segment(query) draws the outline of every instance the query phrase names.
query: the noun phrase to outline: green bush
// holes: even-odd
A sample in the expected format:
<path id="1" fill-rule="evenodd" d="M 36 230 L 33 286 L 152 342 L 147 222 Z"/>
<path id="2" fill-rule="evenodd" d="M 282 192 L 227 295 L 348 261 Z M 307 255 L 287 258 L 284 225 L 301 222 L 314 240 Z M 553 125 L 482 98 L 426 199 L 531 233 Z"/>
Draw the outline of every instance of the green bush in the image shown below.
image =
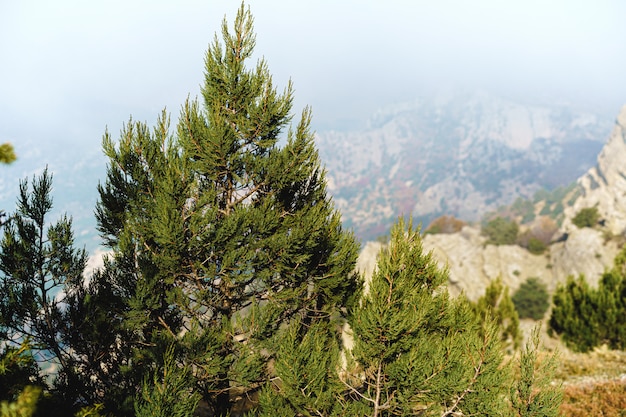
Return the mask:
<path id="1" fill-rule="evenodd" d="M 591 227 L 595 226 L 598 222 L 600 217 L 598 212 L 597 207 L 592 207 L 588 208 L 584 208 L 579 211 L 572 220 L 572 221 L 577 227 L 582 228 L 587 227 Z"/>
<path id="2" fill-rule="evenodd" d="M 546 250 L 547 246 L 542 241 L 537 238 L 533 237 L 531 237 L 528 241 L 528 251 L 532 253 L 533 254 L 541 254 Z"/>
<path id="3" fill-rule="evenodd" d="M 483 225 L 482 230 L 482 234 L 488 238 L 487 243 L 497 245 L 512 245 L 516 243 L 519 230 L 519 227 L 516 222 L 502 217 L 497 217 Z"/>
<path id="4" fill-rule="evenodd" d="M 498 326 L 500 337 L 504 347 L 509 348 L 518 349 L 521 338 L 521 334 L 519 328 L 519 318 L 509 294 L 509 287 L 503 284 L 501 278 L 492 281 L 485 291 L 484 295 L 478 299 L 476 303 L 471 303 L 474 313 L 480 320 L 484 321 L 490 316 Z"/>
<path id="5" fill-rule="evenodd" d="M 521 319 L 530 318 L 534 320 L 541 320 L 549 307 L 549 295 L 546 286 L 535 277 L 530 277 L 519 288 L 512 297 L 513 303 Z"/>
<path id="6" fill-rule="evenodd" d="M 622 249 L 621 253 L 616 257 L 614 269 L 604 274 L 597 289 L 589 287 L 583 275 L 576 279 L 569 277 L 565 285 L 558 287 L 553 298 L 554 305 L 550 321 L 550 331 L 558 334 L 570 348 L 577 351 L 586 352 L 602 344 L 607 344 L 609 348 L 622 350 L 626 349 L 626 276 L 624 267 L 626 263 L 626 249 Z"/>

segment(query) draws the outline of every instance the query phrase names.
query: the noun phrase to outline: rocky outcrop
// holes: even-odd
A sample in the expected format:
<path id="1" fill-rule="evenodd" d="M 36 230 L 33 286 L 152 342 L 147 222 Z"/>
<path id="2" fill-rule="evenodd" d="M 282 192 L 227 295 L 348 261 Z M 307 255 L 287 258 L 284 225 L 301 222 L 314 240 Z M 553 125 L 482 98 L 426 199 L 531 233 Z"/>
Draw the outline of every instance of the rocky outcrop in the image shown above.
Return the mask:
<path id="1" fill-rule="evenodd" d="M 499 277 L 514 291 L 529 277 L 538 277 L 552 291 L 569 276 L 584 275 L 591 285 L 596 285 L 603 273 L 613 265 L 613 261 L 618 252 L 626 230 L 626 151 L 626 107 L 624 105 L 609 139 L 597 158 L 597 166 L 592 168 L 578 180 L 580 188 L 579 196 L 572 204 L 563 201 L 565 217 L 557 238 L 542 255 L 534 255 L 517 245 L 496 246 L 487 244 L 478 227 L 466 226 L 460 232 L 449 234 L 427 234 L 423 241 L 425 250 L 432 250 L 436 259 L 449 270 L 449 291 L 454 294 L 464 293 L 471 299 L 476 299 L 482 295 L 491 281 Z M 595 228 L 579 228 L 572 224 L 572 219 L 581 208 L 597 207 L 602 220 Z M 379 243 L 367 243 L 359 260 L 359 269 L 367 276 L 374 268 L 377 250 L 381 248 Z M 568 194 L 567 200 L 573 198 Z"/>
<path id="2" fill-rule="evenodd" d="M 571 222 L 576 213 L 584 208 L 596 206 L 603 222 L 603 227 L 613 235 L 625 235 L 626 229 L 626 105 L 621 110 L 609 139 L 597 159 L 597 164 L 578 180 L 583 194 L 575 201 L 572 207 L 568 207 L 565 212 L 566 221 L 564 223 L 564 228 L 567 232 L 576 228 Z"/>
<path id="3" fill-rule="evenodd" d="M 612 266 L 613 260 L 619 249 L 615 241 L 605 242 L 602 231 L 589 228 L 574 229 L 565 241 L 552 244 L 543 255 L 535 255 L 516 245 L 487 245 L 478 228 L 467 226 L 460 232 L 451 234 L 428 234 L 423 237 L 424 250 L 431 251 L 442 267 L 447 267 L 449 271 L 449 290 L 454 296 L 463 293 L 470 299 L 475 300 L 481 296 L 491 281 L 499 277 L 514 292 L 527 278 L 536 277 L 543 281 L 551 292 L 570 275 L 575 276 L 583 274 L 592 285 L 596 284 L 604 272 Z M 357 266 L 358 270 L 366 277 L 370 276 L 376 265 L 376 256 L 382 245 L 377 242 L 368 242 L 361 253 Z"/>

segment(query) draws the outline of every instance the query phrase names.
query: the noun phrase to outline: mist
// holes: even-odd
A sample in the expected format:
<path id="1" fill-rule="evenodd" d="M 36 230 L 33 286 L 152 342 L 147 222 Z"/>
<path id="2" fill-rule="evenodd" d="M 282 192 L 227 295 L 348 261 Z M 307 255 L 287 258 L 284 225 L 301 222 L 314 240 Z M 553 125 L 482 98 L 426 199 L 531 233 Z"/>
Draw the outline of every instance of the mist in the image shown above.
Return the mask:
<path id="1" fill-rule="evenodd" d="M 379 108 L 446 88 L 485 89 L 494 94 L 526 100 L 565 100 L 614 112 L 626 101 L 626 84 L 621 80 L 626 71 L 626 55 L 622 53 L 626 36 L 626 27 L 619 19 L 626 14 L 626 4 L 618 1 L 580 2 L 563 1 L 543 2 L 455 1 L 427 2 L 397 1 L 294 2 L 274 0 L 248 2 L 255 18 L 258 58 L 265 57 L 279 89 L 291 79 L 295 86 L 295 112 L 310 104 L 314 112 L 314 127 L 325 130 L 356 127 Z M 3 2 L 0 6 L 0 48 L 3 64 L 0 68 L 0 141 L 13 141 L 18 148 L 25 135 L 34 141 L 59 141 L 97 147 L 106 126 L 115 134 L 129 116 L 152 123 L 164 106 L 176 117 L 186 96 L 197 97 L 202 80 L 204 52 L 220 28 L 224 15 L 231 24 L 239 4 L 231 1 L 132 1 L 87 2 L 64 0 L 56 2 Z"/>

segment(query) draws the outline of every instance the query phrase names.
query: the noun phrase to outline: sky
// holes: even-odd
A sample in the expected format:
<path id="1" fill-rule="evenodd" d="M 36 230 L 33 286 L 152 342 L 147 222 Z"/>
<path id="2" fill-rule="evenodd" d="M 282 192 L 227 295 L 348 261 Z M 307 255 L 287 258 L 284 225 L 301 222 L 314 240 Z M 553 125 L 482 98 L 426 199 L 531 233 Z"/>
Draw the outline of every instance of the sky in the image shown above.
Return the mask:
<path id="1" fill-rule="evenodd" d="M 315 131 L 361 129 L 377 110 L 446 89 L 482 89 L 501 97 L 537 104 L 563 101 L 612 115 L 626 102 L 626 2 L 621 0 L 376 0 L 249 0 L 257 35 L 255 60 L 264 57 L 280 90 L 291 80 L 295 88 L 294 114 L 309 104 L 313 110 L 312 126 Z M 115 139 L 129 117 L 153 125 L 164 106 L 171 113 L 174 124 L 185 98 L 198 96 L 204 68 L 204 55 L 225 17 L 231 24 L 241 3 L 237 0 L 0 0 L 0 143 L 8 141 L 15 146 L 19 161 L 0 171 L 0 208 L 10 210 L 18 193 L 18 180 L 42 171 L 48 163 L 54 174 L 53 189 L 56 207 L 71 214 L 84 236 L 93 236 L 93 208 L 97 198 L 96 185 L 104 176 L 104 157 L 101 151 L 102 136 L 107 128 Z"/>
<path id="2" fill-rule="evenodd" d="M 379 108 L 448 87 L 483 88 L 500 95 L 575 101 L 588 106 L 603 106 L 616 112 L 626 101 L 626 2 L 618 0 L 563 1 L 439 0 L 435 1 L 365 0 L 252 0 L 247 2 L 255 18 L 258 57 L 264 56 L 280 89 L 291 79 L 295 86 L 295 110 L 312 105 L 314 129 L 329 130 L 357 126 Z M 106 126 L 115 135 L 129 116 L 153 124 L 159 111 L 165 106 L 175 119 L 185 98 L 198 95 L 202 79 L 204 54 L 225 16 L 231 23 L 241 2 L 221 0 L 89 0 L 0 0 L 0 142 L 12 141 L 20 154 L 20 143 L 43 143 L 53 141 L 63 145 L 99 148 Z"/>

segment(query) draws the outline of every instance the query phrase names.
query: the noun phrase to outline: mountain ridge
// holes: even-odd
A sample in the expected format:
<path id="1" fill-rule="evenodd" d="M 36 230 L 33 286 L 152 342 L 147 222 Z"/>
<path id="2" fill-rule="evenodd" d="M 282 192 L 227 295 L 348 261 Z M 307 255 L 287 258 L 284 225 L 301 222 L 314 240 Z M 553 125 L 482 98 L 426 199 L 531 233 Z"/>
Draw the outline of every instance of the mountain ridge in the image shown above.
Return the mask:
<path id="1" fill-rule="evenodd" d="M 490 282 L 499 277 L 513 292 L 529 277 L 538 277 L 551 292 L 569 276 L 584 275 L 591 286 L 596 285 L 603 273 L 613 265 L 613 261 L 626 239 L 626 170 L 621 162 L 626 160 L 626 105 L 621 110 L 610 135 L 597 157 L 597 163 L 578 179 L 577 186 L 562 196 L 562 223 L 545 253 L 533 254 L 518 245 L 490 245 L 478 225 L 467 225 L 458 232 L 445 234 L 426 234 L 423 239 L 425 250 L 431 250 L 442 265 L 446 265 L 450 273 L 449 287 L 452 294 L 464 293 L 471 299 L 476 299 L 482 295 Z M 372 255 L 383 245 L 378 242 L 367 242 L 359 260 L 360 271 L 368 274 L 376 263 Z M 577 227 L 572 220 L 582 209 L 594 207 L 598 210 L 600 220 L 592 227 Z M 534 202 L 534 211 L 539 213 L 546 200 Z"/>
<path id="2" fill-rule="evenodd" d="M 317 133 L 316 138 L 321 157 L 326 165 L 330 191 L 347 227 L 353 228 L 358 237 L 365 241 L 387 233 L 389 227 L 398 216 L 411 214 L 425 224 L 441 214 L 451 214 L 466 220 L 476 221 L 483 214 L 505 204 L 510 204 L 518 196 L 529 197 L 539 189 L 569 184 L 591 167 L 602 146 L 602 139 L 610 129 L 610 118 L 564 104 L 531 106 L 479 92 L 447 93 L 389 107 L 375 114 L 362 131 Z"/>

